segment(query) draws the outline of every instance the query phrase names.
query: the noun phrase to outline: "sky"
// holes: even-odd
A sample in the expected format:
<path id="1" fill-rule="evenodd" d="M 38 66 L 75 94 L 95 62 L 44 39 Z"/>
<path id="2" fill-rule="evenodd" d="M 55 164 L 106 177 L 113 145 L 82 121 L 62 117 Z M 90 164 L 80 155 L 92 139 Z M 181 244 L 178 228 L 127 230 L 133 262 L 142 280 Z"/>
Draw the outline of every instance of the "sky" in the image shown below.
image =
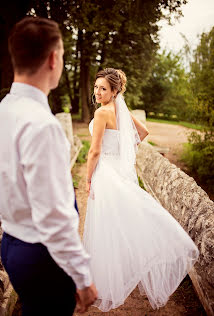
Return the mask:
<path id="1" fill-rule="evenodd" d="M 160 36 L 160 44 L 161 50 L 165 49 L 168 51 L 172 50 L 175 54 L 183 47 L 185 42 L 180 33 L 184 34 L 187 39 L 191 45 L 192 49 L 196 47 L 199 42 L 197 35 L 203 32 L 209 32 L 214 24 L 214 0 L 189 0 L 187 4 L 182 6 L 183 17 L 180 17 L 178 21 L 175 21 L 173 26 L 168 25 L 167 21 L 160 21 L 159 23 L 162 27 L 161 31 L 159 32 Z"/>

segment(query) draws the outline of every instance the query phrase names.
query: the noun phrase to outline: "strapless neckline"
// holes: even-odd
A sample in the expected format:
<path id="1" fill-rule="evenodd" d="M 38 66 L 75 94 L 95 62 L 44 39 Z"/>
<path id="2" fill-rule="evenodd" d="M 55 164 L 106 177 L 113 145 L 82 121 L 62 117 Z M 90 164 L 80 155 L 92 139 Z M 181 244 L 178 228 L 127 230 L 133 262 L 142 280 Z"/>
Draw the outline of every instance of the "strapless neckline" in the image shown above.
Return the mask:
<path id="1" fill-rule="evenodd" d="M 118 132 L 118 130 L 117 129 L 113 129 L 105 128 L 105 130 L 110 131 L 114 131 Z"/>
<path id="2" fill-rule="evenodd" d="M 89 124 L 89 129 L 91 133 L 93 129 L 93 124 L 94 119 L 92 119 Z M 105 132 L 108 131 L 106 132 L 110 131 L 111 132 L 112 130 L 113 133 L 118 132 L 120 131 L 117 129 L 113 129 L 105 128 Z M 90 128 L 91 126 L 92 128 Z"/>

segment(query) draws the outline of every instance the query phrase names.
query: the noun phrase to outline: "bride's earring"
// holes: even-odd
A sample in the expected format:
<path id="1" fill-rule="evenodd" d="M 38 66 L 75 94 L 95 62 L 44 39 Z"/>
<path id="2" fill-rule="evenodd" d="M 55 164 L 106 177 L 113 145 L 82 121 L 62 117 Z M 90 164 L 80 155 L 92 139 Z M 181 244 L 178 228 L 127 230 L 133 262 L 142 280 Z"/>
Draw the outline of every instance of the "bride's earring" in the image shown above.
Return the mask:
<path id="1" fill-rule="evenodd" d="M 92 103 L 95 108 L 97 108 L 96 97 L 95 99 L 95 95 L 93 92 L 92 97 Z"/>

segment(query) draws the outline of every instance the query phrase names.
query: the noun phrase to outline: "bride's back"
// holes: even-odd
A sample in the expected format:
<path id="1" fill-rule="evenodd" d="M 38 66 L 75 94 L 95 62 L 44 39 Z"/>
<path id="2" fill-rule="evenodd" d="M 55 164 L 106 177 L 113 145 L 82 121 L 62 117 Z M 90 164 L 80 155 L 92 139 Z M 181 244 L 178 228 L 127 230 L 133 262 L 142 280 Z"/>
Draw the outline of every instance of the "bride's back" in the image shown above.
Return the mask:
<path id="1" fill-rule="evenodd" d="M 109 105 L 106 106 L 102 108 L 104 109 L 101 110 L 105 111 L 107 120 L 106 125 L 106 129 L 115 129 L 115 130 L 117 129 L 116 116 L 115 107 L 112 105 L 107 106 Z"/>

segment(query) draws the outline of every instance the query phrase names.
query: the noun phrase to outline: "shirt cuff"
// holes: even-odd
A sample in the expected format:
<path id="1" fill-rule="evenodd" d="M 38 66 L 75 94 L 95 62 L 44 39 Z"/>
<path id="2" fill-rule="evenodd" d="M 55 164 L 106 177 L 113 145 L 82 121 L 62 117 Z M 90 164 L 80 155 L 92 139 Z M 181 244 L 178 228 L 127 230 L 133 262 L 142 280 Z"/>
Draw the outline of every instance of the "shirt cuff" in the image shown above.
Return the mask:
<path id="1" fill-rule="evenodd" d="M 84 275 L 72 275 L 72 278 L 75 283 L 78 290 L 81 290 L 87 287 L 91 286 L 92 282 L 92 278 L 89 268 L 88 268 L 86 272 L 85 271 Z"/>

